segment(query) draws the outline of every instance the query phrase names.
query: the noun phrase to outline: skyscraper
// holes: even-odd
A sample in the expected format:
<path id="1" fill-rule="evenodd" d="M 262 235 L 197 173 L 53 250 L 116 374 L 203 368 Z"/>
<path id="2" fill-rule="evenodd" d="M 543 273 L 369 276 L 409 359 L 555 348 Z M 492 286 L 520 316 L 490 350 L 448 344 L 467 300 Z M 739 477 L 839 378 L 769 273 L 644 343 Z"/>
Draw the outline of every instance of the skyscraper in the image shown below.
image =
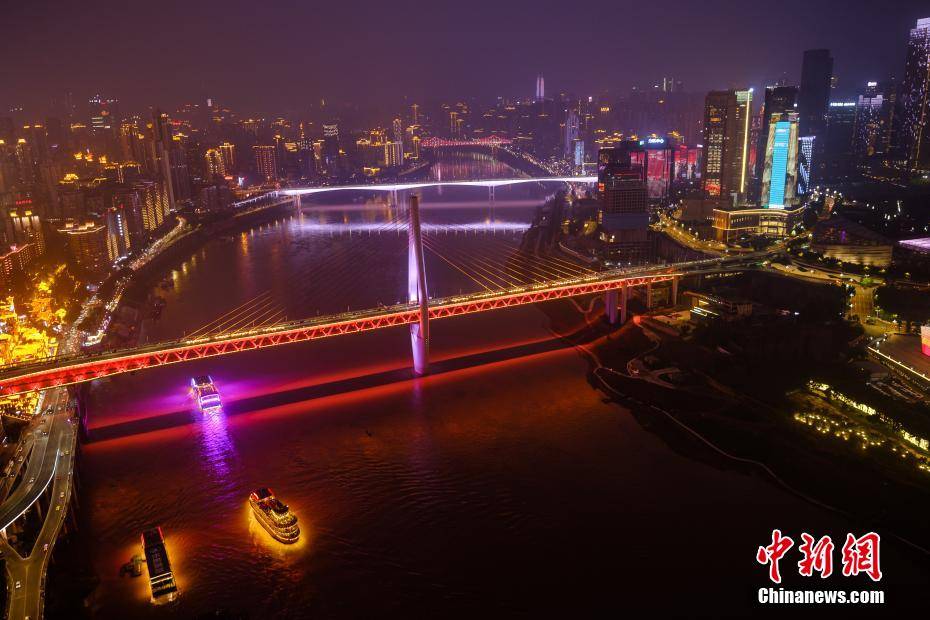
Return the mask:
<path id="1" fill-rule="evenodd" d="M 771 114 L 765 152 L 765 161 L 762 182 L 761 202 L 764 208 L 781 209 L 793 205 L 796 196 L 798 165 L 798 115 L 793 112 Z"/>
<path id="2" fill-rule="evenodd" d="M 800 90 L 798 96 L 799 130 L 801 136 L 813 136 L 817 138 L 813 143 L 814 151 L 812 155 L 812 174 L 814 182 L 818 179 L 824 163 L 822 154 L 825 144 L 826 116 L 830 99 L 833 73 L 833 59 L 828 49 L 805 50 L 803 58 Z"/>
<path id="3" fill-rule="evenodd" d="M 645 158 L 638 144 L 634 142 L 624 142 L 620 146 L 600 149 L 598 155 L 598 191 L 600 202 L 600 220 L 604 231 L 602 238 L 608 250 L 619 262 L 637 264 L 651 260 L 651 242 L 648 231 L 649 224 Z"/>
<path id="4" fill-rule="evenodd" d="M 572 161 L 575 149 L 575 142 L 579 139 L 580 133 L 580 120 L 578 112 L 574 107 L 567 112 L 564 130 L 563 152 L 563 156 L 566 161 Z"/>
<path id="5" fill-rule="evenodd" d="M 797 105 L 798 88 L 794 86 L 778 86 L 774 87 L 767 87 L 765 91 L 762 115 L 762 122 L 758 138 L 754 176 L 760 184 L 766 162 L 766 157 L 770 123 L 773 115 L 777 114 L 782 115 L 796 111 Z M 757 185 L 757 190 L 761 187 Z"/>
<path id="6" fill-rule="evenodd" d="M 877 82 L 868 82 L 865 93 L 859 96 L 856 107 L 853 151 L 857 160 L 861 161 L 869 158 L 876 154 L 884 152 L 884 121 L 883 112 L 886 108 L 883 95 L 879 90 Z"/>
<path id="7" fill-rule="evenodd" d="M 930 132 L 926 132 L 928 120 L 927 116 L 930 111 L 930 72 L 930 17 L 918 20 L 915 28 L 910 31 L 904 77 L 900 93 L 900 131 L 898 136 L 909 171 L 930 170 Z"/>
<path id="8" fill-rule="evenodd" d="M 545 91 L 544 78 L 541 74 L 537 76 L 536 85 L 536 90 L 535 101 L 541 101 L 545 99 Z"/>
<path id="9" fill-rule="evenodd" d="M 747 189 L 748 173 L 748 160 L 752 93 L 752 89 L 746 90 L 712 91 L 706 96 L 704 119 L 704 144 L 705 154 L 702 171 L 702 184 L 705 197 L 720 200 L 722 204 L 744 195 Z"/>
<path id="10" fill-rule="evenodd" d="M 857 101 L 836 101 L 829 104 L 826 126 L 824 143 L 820 150 L 824 154 L 818 167 L 823 179 L 833 181 L 840 181 L 848 178 L 855 171 L 854 141 Z"/>

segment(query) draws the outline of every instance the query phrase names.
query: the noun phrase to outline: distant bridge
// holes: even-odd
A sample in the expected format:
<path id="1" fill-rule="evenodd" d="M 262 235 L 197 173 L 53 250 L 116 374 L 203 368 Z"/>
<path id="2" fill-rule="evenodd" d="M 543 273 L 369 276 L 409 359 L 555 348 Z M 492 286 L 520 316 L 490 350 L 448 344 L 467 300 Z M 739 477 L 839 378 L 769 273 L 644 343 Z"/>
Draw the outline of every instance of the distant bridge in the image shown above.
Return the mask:
<path id="1" fill-rule="evenodd" d="M 426 188 L 431 187 L 446 187 L 451 186 L 492 188 L 511 185 L 533 183 L 583 183 L 590 184 L 597 183 L 597 176 L 553 176 L 551 177 L 531 177 L 500 179 L 435 181 L 357 185 L 324 186 L 300 188 L 290 188 L 278 190 L 277 195 L 299 196 L 340 191 L 358 191 L 393 192 Z"/>
<path id="2" fill-rule="evenodd" d="M 462 147 L 472 147 L 476 146 L 489 147 L 498 147 L 512 144 L 511 139 L 494 136 L 485 138 L 467 139 L 446 139 L 434 137 L 423 139 L 420 144 L 421 148 Z"/>

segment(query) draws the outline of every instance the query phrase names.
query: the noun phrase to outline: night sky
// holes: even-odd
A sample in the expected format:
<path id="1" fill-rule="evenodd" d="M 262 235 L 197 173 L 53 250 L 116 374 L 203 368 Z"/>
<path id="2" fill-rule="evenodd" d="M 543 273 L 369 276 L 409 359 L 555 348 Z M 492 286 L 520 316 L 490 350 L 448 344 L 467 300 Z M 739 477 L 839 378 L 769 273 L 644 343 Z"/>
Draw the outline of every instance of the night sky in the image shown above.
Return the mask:
<path id="1" fill-rule="evenodd" d="M 918 17 L 930 16 L 930 2 L 915 0 L 781 0 L 777 2 L 738 2 L 719 0 L 608 1 L 522 0 L 281 2 L 190 0 L 52 2 L 45 0 L 0 0 L 0 111 L 17 104 L 39 113 L 70 88 L 80 100 L 95 92 L 120 99 L 123 110 L 174 105 L 208 95 L 245 112 L 295 111 L 322 98 L 394 107 L 406 97 L 422 101 L 442 98 L 532 95 L 537 72 L 544 73 L 548 92 L 625 93 L 632 85 L 650 85 L 664 76 L 675 76 L 691 91 L 770 83 L 785 75 L 793 83 L 798 82 L 802 49 L 830 47 L 835 59 L 840 95 L 852 94 L 861 82 L 903 72 L 906 36 Z"/>

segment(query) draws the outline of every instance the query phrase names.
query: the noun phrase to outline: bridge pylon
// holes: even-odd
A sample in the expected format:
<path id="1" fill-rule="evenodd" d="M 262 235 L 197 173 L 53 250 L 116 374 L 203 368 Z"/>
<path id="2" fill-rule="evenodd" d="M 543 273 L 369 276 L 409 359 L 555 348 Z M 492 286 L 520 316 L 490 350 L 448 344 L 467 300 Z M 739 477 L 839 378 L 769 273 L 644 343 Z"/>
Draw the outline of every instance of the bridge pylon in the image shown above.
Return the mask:
<path id="1" fill-rule="evenodd" d="M 409 199 L 408 260 L 408 300 L 412 303 L 419 303 L 419 321 L 410 325 L 410 331 L 413 360 L 413 368 L 416 375 L 425 375 L 428 371 L 429 335 L 429 316 L 428 297 L 419 209 L 419 196 L 411 195 Z"/>

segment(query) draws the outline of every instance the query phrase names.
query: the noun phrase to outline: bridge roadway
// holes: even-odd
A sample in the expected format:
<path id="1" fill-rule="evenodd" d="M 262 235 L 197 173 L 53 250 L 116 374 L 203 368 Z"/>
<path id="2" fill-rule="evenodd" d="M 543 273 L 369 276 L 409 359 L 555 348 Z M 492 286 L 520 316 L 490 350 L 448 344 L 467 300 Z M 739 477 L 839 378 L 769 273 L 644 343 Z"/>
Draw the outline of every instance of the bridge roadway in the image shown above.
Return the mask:
<path id="1" fill-rule="evenodd" d="M 277 195 L 298 196 L 339 191 L 384 191 L 389 192 L 436 187 L 458 186 L 467 187 L 484 187 L 489 188 L 519 184 L 543 182 L 572 183 L 584 183 L 591 184 L 597 182 L 597 176 L 555 176 L 551 177 L 534 177 L 480 180 L 433 181 L 385 184 L 324 186 L 301 188 L 293 188 L 278 190 Z"/>
<path id="2" fill-rule="evenodd" d="M 152 344 L 135 348 L 110 351 L 89 355 L 75 354 L 29 364 L 0 368 L 0 395 L 14 394 L 78 383 L 127 372 L 249 350 L 419 322 L 419 307 L 408 303 L 300 320 L 267 327 Z M 506 289 L 430 300 L 429 319 L 432 320 L 587 294 L 602 293 L 620 288 L 672 280 L 678 277 L 730 270 L 751 265 L 778 252 L 765 251 L 736 257 L 715 258 L 670 265 L 618 269 L 585 276 Z"/>

